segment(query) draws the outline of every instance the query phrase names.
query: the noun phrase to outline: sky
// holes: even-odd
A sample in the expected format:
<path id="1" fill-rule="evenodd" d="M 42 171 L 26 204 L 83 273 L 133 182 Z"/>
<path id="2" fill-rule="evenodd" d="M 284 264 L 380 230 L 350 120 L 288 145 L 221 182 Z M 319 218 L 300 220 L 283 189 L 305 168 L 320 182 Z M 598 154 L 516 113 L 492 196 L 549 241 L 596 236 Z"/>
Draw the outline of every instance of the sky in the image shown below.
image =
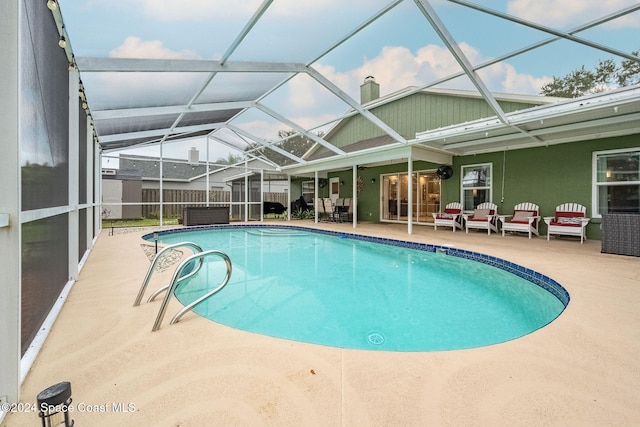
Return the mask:
<path id="1" fill-rule="evenodd" d="M 355 100 L 359 100 L 359 88 L 365 76 L 374 75 L 383 96 L 413 85 L 421 86 L 460 72 L 460 67 L 412 0 L 404 0 L 380 18 L 318 60 L 318 55 L 378 11 L 390 4 L 391 0 L 275 0 L 228 61 L 311 62 L 315 69 Z M 74 53 L 78 57 L 89 57 L 220 60 L 260 4 L 262 0 L 109 0 L 60 0 L 61 11 Z M 621 59 L 610 53 L 570 41 L 561 40 L 520 56 L 506 60 L 478 72 L 486 86 L 493 92 L 538 95 L 543 84 L 582 66 L 592 68 L 601 59 Z M 476 65 L 552 37 L 544 32 L 497 18 L 445 0 L 430 1 L 439 17 L 471 63 Z M 186 73 L 164 76 L 135 74 L 126 78 L 106 73 L 98 76 L 82 75 L 91 111 L 118 107 L 123 102 L 136 107 L 168 96 L 189 99 L 201 84 L 201 78 Z M 476 0 L 476 4 L 547 27 L 568 31 L 623 8 L 638 4 L 638 0 Z M 265 105 L 308 129 L 327 130 L 331 123 L 350 108 L 307 75 L 298 75 L 263 100 Z M 575 35 L 627 53 L 640 49 L 640 11 Z M 285 76 L 272 74 L 256 85 L 254 75 L 222 75 L 203 96 L 214 101 L 219 94 L 236 90 L 245 94 L 274 84 Z M 261 112 L 250 111 L 233 122 L 251 134 L 270 140 L 287 126 Z M 439 87 L 475 90 L 469 80 L 465 76 L 448 82 Z M 167 145 L 164 156 L 186 158 L 188 147 L 174 150 Z M 217 143 L 210 156 L 211 161 L 228 155 L 228 149 Z M 199 139 L 189 143 L 205 153 L 205 140 Z M 159 92 L 177 82 L 177 92 Z"/>

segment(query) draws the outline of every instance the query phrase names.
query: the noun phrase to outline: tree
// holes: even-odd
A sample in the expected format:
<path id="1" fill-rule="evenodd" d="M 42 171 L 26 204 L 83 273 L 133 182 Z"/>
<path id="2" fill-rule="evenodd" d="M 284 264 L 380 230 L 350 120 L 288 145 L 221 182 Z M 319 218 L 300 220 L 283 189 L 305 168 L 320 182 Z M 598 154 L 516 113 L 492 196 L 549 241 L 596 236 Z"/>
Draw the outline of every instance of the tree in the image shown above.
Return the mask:
<path id="1" fill-rule="evenodd" d="M 280 130 L 277 135 L 281 138 L 280 142 L 273 143 L 275 146 L 298 157 L 302 157 L 315 143 L 314 141 L 301 134 L 296 135 L 298 132 L 294 130 Z M 261 156 L 273 162 L 278 165 L 285 165 L 290 164 L 294 161 L 292 159 L 278 152 L 258 144 L 252 144 L 247 151 L 253 151 L 254 154 Z M 316 135 L 321 138 L 325 135 L 321 132 Z"/>
<path id="2" fill-rule="evenodd" d="M 554 76 L 552 81 L 541 88 L 541 94 L 547 96 L 553 96 L 570 98 L 574 98 L 589 94 L 602 92 L 619 87 L 629 86 L 640 82 L 640 62 L 629 59 L 623 59 L 619 65 L 612 59 L 599 61 L 597 66 L 592 70 L 587 70 L 584 65 L 580 69 L 572 71 L 564 77 L 558 77 Z M 638 56 L 639 51 L 634 51 L 631 55 Z"/>
<path id="3" fill-rule="evenodd" d="M 225 165 L 232 165 L 241 162 L 244 158 L 243 156 L 239 155 L 235 155 L 232 153 L 228 153 L 227 158 L 220 158 L 215 161 L 216 164 Z"/>

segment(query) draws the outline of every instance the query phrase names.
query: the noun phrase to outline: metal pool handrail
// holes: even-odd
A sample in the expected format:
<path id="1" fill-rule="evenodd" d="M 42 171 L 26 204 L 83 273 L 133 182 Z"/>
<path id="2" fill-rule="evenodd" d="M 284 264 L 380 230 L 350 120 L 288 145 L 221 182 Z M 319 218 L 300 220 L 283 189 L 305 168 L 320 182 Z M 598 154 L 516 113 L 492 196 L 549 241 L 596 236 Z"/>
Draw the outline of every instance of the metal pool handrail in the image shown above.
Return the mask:
<path id="1" fill-rule="evenodd" d="M 169 245 L 161 249 L 155 256 L 143 281 L 135 301 L 133 305 L 134 307 L 139 305 L 153 273 L 155 270 L 156 266 L 164 253 L 179 247 L 189 247 L 196 253 L 202 252 L 202 248 L 198 245 L 192 242 L 182 242 L 170 245 Z M 168 289 L 169 285 L 165 285 L 153 293 L 149 299 L 149 301 L 153 300 L 159 293 Z M 200 259 L 200 265 L 189 274 L 181 279 L 186 278 L 197 272 L 202 264 L 202 259 Z"/>
<path id="2" fill-rule="evenodd" d="M 229 256 L 218 250 L 207 250 L 209 251 L 200 252 L 193 255 L 184 260 L 178 267 L 174 273 L 168 290 L 165 295 L 152 330 L 152 332 L 157 331 L 160 327 L 172 294 L 174 294 L 177 283 L 182 280 L 181 273 L 190 263 L 197 259 L 202 263 L 202 259 L 211 255 L 216 255 L 222 257 L 226 263 L 227 269 L 226 275 L 220 285 L 214 289 L 186 306 L 177 313 L 172 319 L 170 324 L 177 323 L 182 316 L 187 312 L 191 310 L 197 305 L 213 295 L 223 288 L 228 282 L 230 278 L 232 270 L 232 266 Z"/>

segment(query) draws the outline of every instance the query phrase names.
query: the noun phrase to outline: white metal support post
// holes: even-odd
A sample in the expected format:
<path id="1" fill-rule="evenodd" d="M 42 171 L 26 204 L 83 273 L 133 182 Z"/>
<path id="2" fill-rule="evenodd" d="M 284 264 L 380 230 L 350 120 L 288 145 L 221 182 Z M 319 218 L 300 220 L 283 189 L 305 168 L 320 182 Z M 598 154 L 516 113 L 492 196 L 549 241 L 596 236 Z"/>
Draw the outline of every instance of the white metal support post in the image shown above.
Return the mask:
<path id="1" fill-rule="evenodd" d="M 352 208 L 353 222 L 352 224 L 353 228 L 357 228 L 358 208 L 358 201 L 357 196 L 358 198 L 357 185 L 357 165 L 353 165 L 352 170 L 352 180 L 353 184 L 352 195 Z"/>
<path id="2" fill-rule="evenodd" d="M 20 80 L 19 39 L 22 1 L 14 0 L 0 1 L 0 26 L 2 33 L 0 40 L 0 50 L 3 56 L 0 66 L 0 73 L 3 77 L 3 83 L 0 87 L 0 129 L 2 129 L 2 155 L 0 159 L 0 208 L 0 269 L 2 276 L 0 283 L 0 398 L 3 402 L 18 403 L 20 396 L 20 367 L 21 345 L 20 341 L 21 263 L 21 249 L 20 203 L 21 197 L 19 121 L 20 104 L 19 99 L 20 89 Z M 0 421 L 4 416 L 4 412 L 0 411 Z"/>
<path id="3" fill-rule="evenodd" d="M 413 161 L 411 156 L 409 156 L 408 161 L 408 204 L 407 208 L 408 222 L 408 228 L 407 230 L 408 234 L 412 234 L 413 226 L 413 198 L 414 193 L 413 186 Z"/>
<path id="4" fill-rule="evenodd" d="M 68 201 L 69 205 L 68 222 L 68 240 L 70 244 L 68 246 L 68 277 L 69 281 L 75 281 L 77 277 L 78 273 L 79 247 L 78 249 L 79 231 L 78 225 L 79 221 L 79 149 L 80 145 L 79 124 L 79 115 L 80 111 L 79 100 L 79 73 L 75 66 L 69 65 L 69 109 L 68 150 L 69 154 L 68 163 L 69 167 L 68 172 Z"/>
<path id="5" fill-rule="evenodd" d="M 164 140 L 162 140 L 159 145 L 160 152 L 159 167 L 159 227 L 162 228 L 163 226 L 163 191 L 164 167 L 163 148 Z"/>
<path id="6" fill-rule="evenodd" d="M 85 115 L 84 119 L 86 120 L 86 134 L 82 136 L 81 135 L 82 141 L 86 146 L 86 156 L 85 160 L 86 168 L 86 180 L 87 178 L 85 201 L 86 199 L 86 219 L 85 223 L 86 245 L 87 248 L 91 248 L 93 243 L 93 237 L 94 229 L 93 224 L 96 208 L 93 197 L 94 191 L 94 183 L 97 178 L 94 174 L 94 170 L 95 152 L 96 148 L 93 139 L 93 127 L 89 116 Z"/>
<path id="7" fill-rule="evenodd" d="M 291 213 L 292 215 L 291 208 L 291 175 L 287 175 L 287 220 L 291 222 Z"/>
<path id="8" fill-rule="evenodd" d="M 260 168 L 260 222 L 264 222 L 264 170 Z"/>
<path id="9" fill-rule="evenodd" d="M 205 173 L 206 175 L 205 179 L 206 193 L 206 206 L 209 207 L 210 205 L 210 171 L 209 167 L 210 167 L 209 163 L 210 149 L 210 139 L 209 135 L 207 135 L 206 142 L 206 169 Z"/>
<path id="10" fill-rule="evenodd" d="M 248 165 L 248 160 L 245 160 L 245 165 L 244 188 L 244 214 L 245 218 L 243 222 L 248 223 L 249 219 L 249 186 Z"/>
<path id="11" fill-rule="evenodd" d="M 314 177 L 314 197 L 313 202 L 314 206 L 313 206 L 315 214 L 315 223 L 317 224 L 319 221 L 319 213 L 317 208 L 318 206 L 318 189 L 319 181 L 318 176 L 318 172 L 316 169 Z"/>

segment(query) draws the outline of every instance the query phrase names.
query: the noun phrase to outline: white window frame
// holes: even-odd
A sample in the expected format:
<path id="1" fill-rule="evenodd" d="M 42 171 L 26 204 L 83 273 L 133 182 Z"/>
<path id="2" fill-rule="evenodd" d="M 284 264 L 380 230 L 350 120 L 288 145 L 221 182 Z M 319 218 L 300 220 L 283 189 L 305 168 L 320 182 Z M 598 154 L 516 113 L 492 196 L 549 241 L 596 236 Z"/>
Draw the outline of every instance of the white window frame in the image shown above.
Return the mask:
<path id="1" fill-rule="evenodd" d="M 308 203 L 314 203 L 315 195 L 315 181 L 311 180 L 307 180 L 309 181 L 303 181 L 301 184 L 301 195 L 305 200 Z M 311 195 L 310 200 L 311 198 L 311 202 L 307 201 L 307 197 L 304 196 L 309 194 Z"/>
<path id="2" fill-rule="evenodd" d="M 464 206 L 464 202 L 465 200 L 464 196 L 465 190 L 473 190 L 474 188 L 478 190 L 489 190 L 489 197 L 487 202 L 493 202 L 493 162 L 487 162 L 485 163 L 473 164 L 461 165 L 460 170 L 460 202 L 462 203 L 464 211 L 468 213 L 472 212 L 475 206 L 469 208 Z M 478 167 L 488 167 L 489 171 L 489 185 L 481 187 L 464 187 L 464 183 L 465 169 L 470 168 L 476 168 Z"/>
<path id="3" fill-rule="evenodd" d="M 598 182 L 598 160 L 599 156 L 612 154 L 629 153 L 637 152 L 640 157 L 640 147 L 634 147 L 630 148 L 598 151 L 592 152 L 592 218 L 602 218 L 602 215 L 599 210 L 600 207 L 598 198 L 599 194 L 598 188 L 602 186 L 621 185 L 640 185 L 640 181 L 621 181 L 619 184 L 607 182 L 601 183 Z"/>

